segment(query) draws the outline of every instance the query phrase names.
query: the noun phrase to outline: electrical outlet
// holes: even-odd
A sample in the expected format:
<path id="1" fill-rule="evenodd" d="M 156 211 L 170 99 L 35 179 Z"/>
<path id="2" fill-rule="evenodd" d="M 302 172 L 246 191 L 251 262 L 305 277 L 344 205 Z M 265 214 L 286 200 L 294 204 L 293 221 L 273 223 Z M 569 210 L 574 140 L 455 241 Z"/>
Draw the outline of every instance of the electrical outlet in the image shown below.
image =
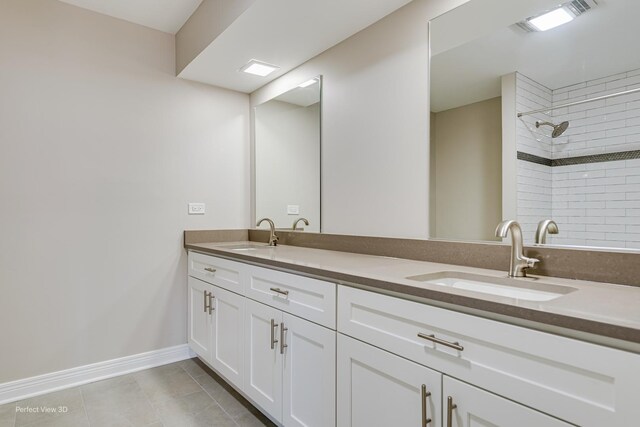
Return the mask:
<path id="1" fill-rule="evenodd" d="M 206 211 L 205 203 L 189 203 L 188 206 L 188 214 L 191 215 L 204 215 Z"/>
<path id="2" fill-rule="evenodd" d="M 287 205 L 287 215 L 298 215 L 299 213 L 299 205 Z"/>

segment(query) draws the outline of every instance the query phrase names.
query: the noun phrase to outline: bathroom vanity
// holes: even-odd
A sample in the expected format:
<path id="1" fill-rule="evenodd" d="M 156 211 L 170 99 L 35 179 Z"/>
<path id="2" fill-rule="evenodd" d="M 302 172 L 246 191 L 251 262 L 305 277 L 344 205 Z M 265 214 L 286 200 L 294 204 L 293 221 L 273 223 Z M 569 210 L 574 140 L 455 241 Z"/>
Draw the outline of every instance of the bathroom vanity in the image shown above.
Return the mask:
<path id="1" fill-rule="evenodd" d="M 640 329 L 640 313 L 630 307 L 640 296 L 640 288 L 550 278 L 522 281 L 522 288 L 513 288 L 503 272 L 409 260 L 289 246 L 271 247 L 255 242 L 189 244 L 189 344 L 194 352 L 274 421 L 285 426 L 462 426 L 485 425 L 512 426 L 629 426 L 640 417 L 640 407 L 635 402 L 640 386 L 640 355 L 633 337 L 626 350 L 596 342 L 593 325 L 600 325 L 603 336 L 614 330 Z M 628 310 L 605 316 L 611 305 L 598 300 L 606 289 L 611 299 L 626 299 Z M 478 302 L 476 311 L 469 309 L 469 300 Z"/>

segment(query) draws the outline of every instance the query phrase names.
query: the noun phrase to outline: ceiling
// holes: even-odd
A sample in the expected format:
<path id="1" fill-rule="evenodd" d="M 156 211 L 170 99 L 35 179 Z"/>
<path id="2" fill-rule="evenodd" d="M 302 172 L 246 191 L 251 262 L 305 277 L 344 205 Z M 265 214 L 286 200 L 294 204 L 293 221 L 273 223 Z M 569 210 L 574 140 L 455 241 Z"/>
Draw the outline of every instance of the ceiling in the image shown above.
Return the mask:
<path id="1" fill-rule="evenodd" d="M 637 23 L 637 18 L 640 14 L 640 0 L 599 0 L 597 7 L 567 24 L 547 32 L 527 33 L 514 26 L 497 23 L 493 31 L 485 32 L 479 37 L 448 49 L 441 47 L 432 25 L 433 42 L 439 45 L 433 50 L 439 53 L 432 57 L 431 88 L 432 111 L 441 111 L 496 97 L 501 95 L 501 76 L 517 71 L 550 88 L 555 89 L 590 80 L 640 68 L 640 50 L 634 47 L 635 40 L 640 40 L 640 27 Z M 459 15 L 456 24 L 469 28 L 469 22 L 491 20 L 491 11 L 486 8 L 464 15 L 464 6 L 496 0 L 472 0 L 455 11 Z M 522 19 L 532 15 L 526 13 L 520 15 Z M 519 20 L 511 19 L 512 25 Z M 519 3 L 532 3 L 534 0 Z"/>
<path id="2" fill-rule="evenodd" d="M 60 1 L 86 9 L 165 32 L 175 34 L 179 30 L 200 4 L 203 0 L 60 0 Z"/>
<path id="3" fill-rule="evenodd" d="M 322 0 L 257 0 L 188 65 L 180 72 L 179 77 L 243 92 L 250 93 L 356 33 L 410 2 L 410 0 Z M 279 70 L 266 77 L 254 76 L 237 71 L 251 59 L 256 59 L 279 66 Z"/>
<path id="4" fill-rule="evenodd" d="M 309 86 L 303 88 L 299 87 L 294 88 L 278 96 L 274 100 L 296 105 L 303 107 L 307 107 L 320 101 L 320 83 L 317 82 Z"/>

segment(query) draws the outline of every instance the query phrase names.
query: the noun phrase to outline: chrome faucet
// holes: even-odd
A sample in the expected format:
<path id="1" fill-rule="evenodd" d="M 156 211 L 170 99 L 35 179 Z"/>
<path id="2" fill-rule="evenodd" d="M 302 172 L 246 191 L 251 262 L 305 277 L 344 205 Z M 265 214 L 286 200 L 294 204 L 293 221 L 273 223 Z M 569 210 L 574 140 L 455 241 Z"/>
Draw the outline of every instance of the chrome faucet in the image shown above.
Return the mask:
<path id="1" fill-rule="evenodd" d="M 538 244 L 546 244 L 547 233 L 552 234 L 559 234 L 559 229 L 557 223 L 552 220 L 548 219 L 539 222 L 536 232 L 535 237 L 535 242 Z"/>
<path id="2" fill-rule="evenodd" d="M 302 218 L 302 217 L 294 221 L 292 229 L 293 229 L 293 231 L 297 230 L 297 226 L 300 221 L 303 221 L 306 226 L 309 226 L 309 222 L 306 218 Z"/>
<path id="3" fill-rule="evenodd" d="M 265 221 L 267 221 L 270 227 L 269 246 L 276 246 L 279 239 L 277 235 L 275 233 L 275 225 L 273 221 L 271 219 L 267 218 L 263 218 L 258 221 L 256 226 L 258 227 Z"/>
<path id="4" fill-rule="evenodd" d="M 512 246 L 510 262 L 509 277 L 526 277 L 526 269 L 535 267 L 539 260 L 534 258 L 529 258 L 524 255 L 524 251 L 522 231 L 519 223 L 513 220 L 509 220 L 499 223 L 496 229 L 496 237 L 506 238 L 509 231 L 511 231 Z"/>

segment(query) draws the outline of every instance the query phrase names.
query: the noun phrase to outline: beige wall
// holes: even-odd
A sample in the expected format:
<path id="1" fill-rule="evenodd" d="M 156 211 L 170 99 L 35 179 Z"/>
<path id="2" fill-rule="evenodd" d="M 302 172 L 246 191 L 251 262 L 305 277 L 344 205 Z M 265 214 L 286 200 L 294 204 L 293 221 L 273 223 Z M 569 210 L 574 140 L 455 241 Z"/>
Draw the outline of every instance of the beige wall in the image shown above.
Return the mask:
<path id="1" fill-rule="evenodd" d="M 431 112 L 430 115 L 430 125 L 429 166 L 430 175 L 429 184 L 429 236 L 433 238 L 436 234 L 436 181 L 435 177 L 436 165 L 436 142 L 435 144 L 436 134 L 435 113 Z"/>
<path id="2" fill-rule="evenodd" d="M 248 139 L 249 96 L 175 79 L 174 36 L 50 0 L 1 0 L 0 11 L 0 383 L 133 354 L 186 343 L 186 255 L 181 246 L 183 229 L 240 228 L 249 226 Z M 207 202 L 207 216 L 187 216 L 188 201 Z"/>
<path id="3" fill-rule="evenodd" d="M 462 0 L 415 0 L 404 7 L 251 94 L 252 105 L 257 105 L 319 74 L 323 76 L 322 121 L 322 215 L 323 231 L 328 233 L 423 238 L 428 237 L 429 217 L 429 57 L 428 24 L 430 19 L 466 1 Z"/>
<path id="4" fill-rule="evenodd" d="M 435 222 L 431 237 L 450 239 L 473 240 L 497 240 L 494 234 L 495 227 L 502 219 L 502 128 L 501 97 L 488 100 L 433 114 L 434 137 L 432 141 L 435 158 L 435 170 L 432 170 L 432 178 L 435 182 Z"/>

